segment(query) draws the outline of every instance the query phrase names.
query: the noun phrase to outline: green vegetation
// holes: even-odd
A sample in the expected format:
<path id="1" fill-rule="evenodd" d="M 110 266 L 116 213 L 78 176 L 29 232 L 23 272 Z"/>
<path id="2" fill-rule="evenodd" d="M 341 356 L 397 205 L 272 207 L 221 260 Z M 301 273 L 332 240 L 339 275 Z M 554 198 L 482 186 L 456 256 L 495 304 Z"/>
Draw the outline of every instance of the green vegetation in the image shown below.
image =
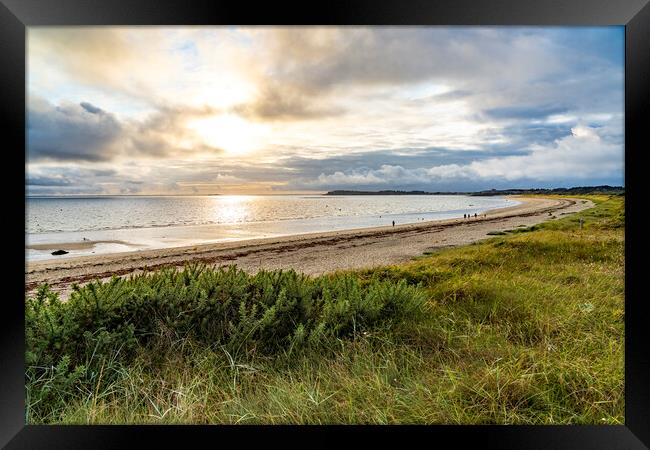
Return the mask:
<path id="1" fill-rule="evenodd" d="M 216 270 L 191 266 L 180 272 L 169 270 L 78 288 L 66 303 L 44 287 L 26 302 L 27 419 L 28 423 L 544 423 L 623 424 L 624 398 L 624 197 L 590 196 L 597 207 L 536 226 L 516 229 L 474 245 L 434 252 L 402 265 L 309 278 L 289 271 L 248 275 L 233 267 Z"/>

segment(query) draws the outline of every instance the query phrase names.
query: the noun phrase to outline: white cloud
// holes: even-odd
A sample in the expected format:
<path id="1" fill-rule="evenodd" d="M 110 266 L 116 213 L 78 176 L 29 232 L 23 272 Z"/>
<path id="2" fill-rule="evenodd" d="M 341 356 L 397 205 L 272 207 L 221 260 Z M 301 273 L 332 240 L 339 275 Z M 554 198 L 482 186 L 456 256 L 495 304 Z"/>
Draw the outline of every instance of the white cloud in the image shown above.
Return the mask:
<path id="1" fill-rule="evenodd" d="M 550 146 L 533 146 L 529 154 L 490 158 L 462 165 L 451 164 L 415 169 L 406 169 L 400 166 L 384 165 L 377 169 L 353 170 L 345 173 L 340 171 L 328 175 L 323 173 L 311 184 L 315 187 L 327 188 L 330 186 L 381 185 L 437 183 L 441 181 L 470 179 L 503 180 L 513 181 L 522 179 L 544 181 L 562 181 L 568 179 L 580 180 L 595 177 L 611 178 L 623 175 L 623 148 L 621 144 L 607 141 L 600 135 L 607 130 L 579 125 L 572 128 L 572 134 L 557 140 Z"/>

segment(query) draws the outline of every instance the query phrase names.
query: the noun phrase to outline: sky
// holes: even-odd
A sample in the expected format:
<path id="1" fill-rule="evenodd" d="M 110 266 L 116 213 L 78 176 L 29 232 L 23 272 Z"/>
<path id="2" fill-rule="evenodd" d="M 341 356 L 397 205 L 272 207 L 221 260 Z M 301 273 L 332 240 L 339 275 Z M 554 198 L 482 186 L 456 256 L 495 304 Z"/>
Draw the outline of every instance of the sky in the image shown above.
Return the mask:
<path id="1" fill-rule="evenodd" d="M 27 31 L 27 131 L 26 186 L 28 195 L 114 195 L 277 194 L 327 191 L 332 189 L 459 191 L 493 189 L 624 184 L 624 27 L 141 27 L 29 27 Z"/>

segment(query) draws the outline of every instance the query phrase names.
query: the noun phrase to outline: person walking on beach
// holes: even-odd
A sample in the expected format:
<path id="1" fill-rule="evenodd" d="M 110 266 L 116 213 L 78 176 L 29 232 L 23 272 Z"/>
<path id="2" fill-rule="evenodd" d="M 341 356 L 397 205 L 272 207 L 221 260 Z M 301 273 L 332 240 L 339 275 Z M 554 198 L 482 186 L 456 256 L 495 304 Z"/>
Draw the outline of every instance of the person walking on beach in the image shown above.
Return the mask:
<path id="1" fill-rule="evenodd" d="M 392 224 L 393 228 L 395 226 L 395 222 L 393 219 Z"/>
<path id="2" fill-rule="evenodd" d="M 465 214 L 464 214 L 464 218 L 465 220 L 467 215 Z"/>
<path id="3" fill-rule="evenodd" d="M 475 212 L 474 217 L 477 218 L 477 213 L 476 214 Z"/>

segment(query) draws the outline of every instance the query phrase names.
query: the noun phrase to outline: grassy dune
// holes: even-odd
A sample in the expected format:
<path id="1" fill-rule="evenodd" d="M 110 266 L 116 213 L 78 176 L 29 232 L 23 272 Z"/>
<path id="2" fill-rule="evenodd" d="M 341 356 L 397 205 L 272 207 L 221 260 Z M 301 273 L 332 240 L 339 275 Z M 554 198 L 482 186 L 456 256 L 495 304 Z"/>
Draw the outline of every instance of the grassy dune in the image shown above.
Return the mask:
<path id="1" fill-rule="evenodd" d="M 26 299 L 27 422 L 32 423 L 258 423 L 374 423 L 620 424 L 624 422 L 624 196 L 588 196 L 597 204 L 595 208 L 529 228 L 521 227 L 473 245 L 430 253 L 407 264 L 309 278 L 290 272 L 265 272 L 252 276 L 233 268 L 217 270 L 191 266 L 181 273 L 166 271 L 79 288 L 65 304 L 44 286 L 36 297 Z"/>

